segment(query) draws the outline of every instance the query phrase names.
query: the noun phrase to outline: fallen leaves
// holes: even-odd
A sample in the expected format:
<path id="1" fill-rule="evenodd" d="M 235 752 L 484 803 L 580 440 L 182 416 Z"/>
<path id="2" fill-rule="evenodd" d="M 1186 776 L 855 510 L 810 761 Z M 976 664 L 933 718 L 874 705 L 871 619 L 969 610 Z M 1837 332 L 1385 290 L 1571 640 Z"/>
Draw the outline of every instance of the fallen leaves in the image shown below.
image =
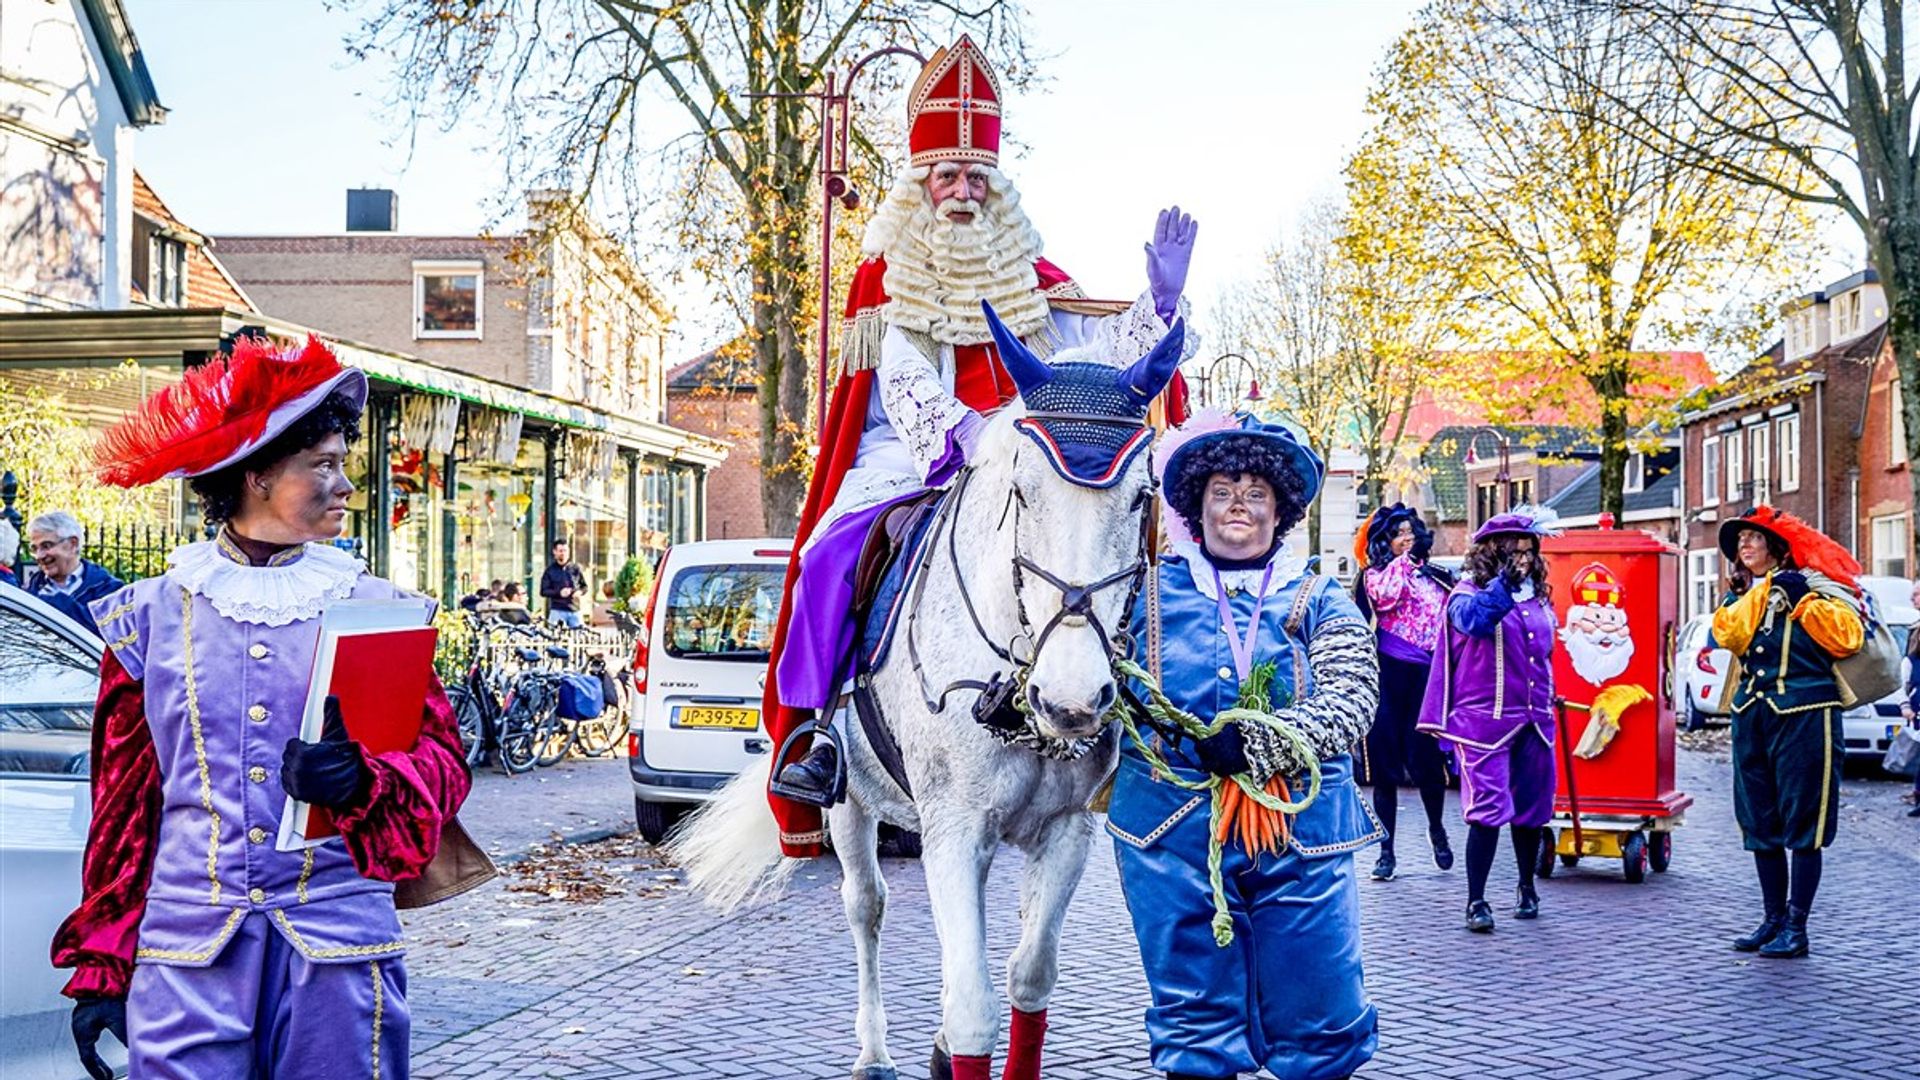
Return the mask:
<path id="1" fill-rule="evenodd" d="M 663 897 L 680 884 L 679 874 L 667 869 L 648 844 L 629 834 L 581 844 L 568 844 L 556 837 L 553 842 L 533 845 L 526 858 L 508 866 L 505 890 L 532 904 L 560 903 L 596 904 L 611 898 L 633 895 L 645 900 Z"/>

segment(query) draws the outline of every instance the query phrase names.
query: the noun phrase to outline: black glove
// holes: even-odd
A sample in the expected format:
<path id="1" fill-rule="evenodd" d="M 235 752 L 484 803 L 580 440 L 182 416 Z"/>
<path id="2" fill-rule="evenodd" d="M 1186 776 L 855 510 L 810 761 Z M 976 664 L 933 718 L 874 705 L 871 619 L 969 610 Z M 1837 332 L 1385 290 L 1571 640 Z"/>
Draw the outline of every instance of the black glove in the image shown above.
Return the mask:
<path id="1" fill-rule="evenodd" d="M 105 1064 L 98 1052 L 97 1045 L 102 1033 L 109 1031 L 125 1045 L 127 1041 L 126 1028 L 126 1005 L 123 999 L 96 997 L 76 999 L 71 1018 L 71 1030 L 80 1060 L 88 1075 L 95 1080 L 113 1080 L 113 1070 Z"/>
<path id="2" fill-rule="evenodd" d="M 1785 571 L 1776 574 L 1773 579 L 1773 586 L 1784 593 L 1790 609 L 1796 607 L 1799 603 L 1810 591 L 1810 586 L 1804 574 L 1798 571 Z"/>
<path id="3" fill-rule="evenodd" d="M 284 748 L 281 781 L 286 793 L 296 799 L 333 810 L 348 810 L 363 804 L 369 795 L 372 779 L 357 744 L 350 740 L 341 717 L 337 698 L 331 695 L 326 698 L 322 739 L 318 744 L 290 738 Z"/>
<path id="4" fill-rule="evenodd" d="M 1197 740 L 1195 744 L 1195 754 L 1207 772 L 1217 776 L 1226 777 L 1250 771 L 1250 764 L 1247 758 L 1244 731 L 1237 722 L 1229 722 L 1216 734 Z"/>
<path id="5" fill-rule="evenodd" d="M 1018 709 L 1016 702 L 1020 684 L 1013 678 L 1004 679 L 997 671 L 990 678 L 986 687 L 981 690 L 973 708 L 973 718 L 983 726 L 1004 731 L 1018 731 L 1026 725 L 1026 718 Z"/>

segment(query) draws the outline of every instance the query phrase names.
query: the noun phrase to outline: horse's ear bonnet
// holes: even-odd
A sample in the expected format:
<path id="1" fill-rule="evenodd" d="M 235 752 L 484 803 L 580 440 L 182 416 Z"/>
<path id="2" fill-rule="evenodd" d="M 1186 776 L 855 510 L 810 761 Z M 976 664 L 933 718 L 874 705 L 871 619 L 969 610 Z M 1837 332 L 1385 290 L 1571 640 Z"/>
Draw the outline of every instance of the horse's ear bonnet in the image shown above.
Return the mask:
<path id="1" fill-rule="evenodd" d="M 1003 363 L 1016 382 L 1029 415 L 1016 421 L 1016 428 L 1041 448 L 1058 474 L 1078 486 L 1100 489 L 1111 487 L 1124 476 L 1131 461 L 1152 442 L 1152 430 L 1145 425 L 1149 406 L 1169 381 L 1180 355 L 1185 327 L 1178 321 L 1148 355 L 1126 369 L 1093 362 L 1068 362 L 1050 365 L 1034 356 L 1000 321 L 990 305 L 982 304 Z"/>

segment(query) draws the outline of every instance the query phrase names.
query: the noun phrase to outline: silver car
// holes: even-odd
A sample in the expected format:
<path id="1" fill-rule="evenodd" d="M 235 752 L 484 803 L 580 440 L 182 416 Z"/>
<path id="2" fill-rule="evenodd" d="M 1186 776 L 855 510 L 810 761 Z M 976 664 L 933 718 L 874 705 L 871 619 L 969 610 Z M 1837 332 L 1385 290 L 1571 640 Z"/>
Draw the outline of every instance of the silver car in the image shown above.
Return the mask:
<path id="1" fill-rule="evenodd" d="M 71 1079 L 84 1077 L 69 1031 L 70 1002 L 59 993 L 70 973 L 51 968 L 48 950 L 57 927 L 79 903 L 81 862 L 90 816 L 89 768 L 92 720 L 103 644 L 95 635 L 17 588 L 0 583 L 0 823 L 0 972 L 0 1075 L 12 1080 Z M 112 1065 L 124 1064 L 124 1051 L 112 1036 L 103 1036 L 100 1050 Z"/>

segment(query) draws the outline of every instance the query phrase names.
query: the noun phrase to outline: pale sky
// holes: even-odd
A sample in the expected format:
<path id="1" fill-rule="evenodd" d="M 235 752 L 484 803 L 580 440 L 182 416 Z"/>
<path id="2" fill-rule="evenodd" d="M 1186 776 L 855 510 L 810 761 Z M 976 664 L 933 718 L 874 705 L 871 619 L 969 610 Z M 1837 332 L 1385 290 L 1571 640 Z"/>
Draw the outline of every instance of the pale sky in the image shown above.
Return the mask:
<path id="1" fill-rule="evenodd" d="M 1145 287 L 1143 245 L 1159 207 L 1177 203 L 1202 223 L 1188 293 L 1203 312 L 1220 286 L 1254 271 L 1262 250 L 1314 195 L 1338 191 L 1341 162 L 1362 137 L 1364 100 L 1371 71 L 1418 6 L 1413 0 L 1190 0 L 1185 4 L 1131 0 L 1031 0 L 1033 42 L 1048 55 L 1046 88 L 1007 101 L 1005 125 L 1028 149 L 1001 164 L 1020 189 L 1050 255 L 1096 296 L 1132 297 Z M 171 208 L 194 228 L 211 234 L 337 232 L 343 228 L 345 189 L 365 185 L 397 188 L 403 232 L 476 232 L 486 222 L 485 202 L 502 177 L 485 149 L 488 133 L 472 125 L 451 135 L 422 129 L 409 159 L 406 138 L 378 115 L 386 71 L 350 61 L 340 43 L 353 23 L 314 0 L 126 0 L 168 119 L 138 134 L 136 162 Z M 701 335 L 698 293 L 677 297 L 682 323 L 695 338 Z M 681 341 L 682 356 L 710 342 Z"/>

